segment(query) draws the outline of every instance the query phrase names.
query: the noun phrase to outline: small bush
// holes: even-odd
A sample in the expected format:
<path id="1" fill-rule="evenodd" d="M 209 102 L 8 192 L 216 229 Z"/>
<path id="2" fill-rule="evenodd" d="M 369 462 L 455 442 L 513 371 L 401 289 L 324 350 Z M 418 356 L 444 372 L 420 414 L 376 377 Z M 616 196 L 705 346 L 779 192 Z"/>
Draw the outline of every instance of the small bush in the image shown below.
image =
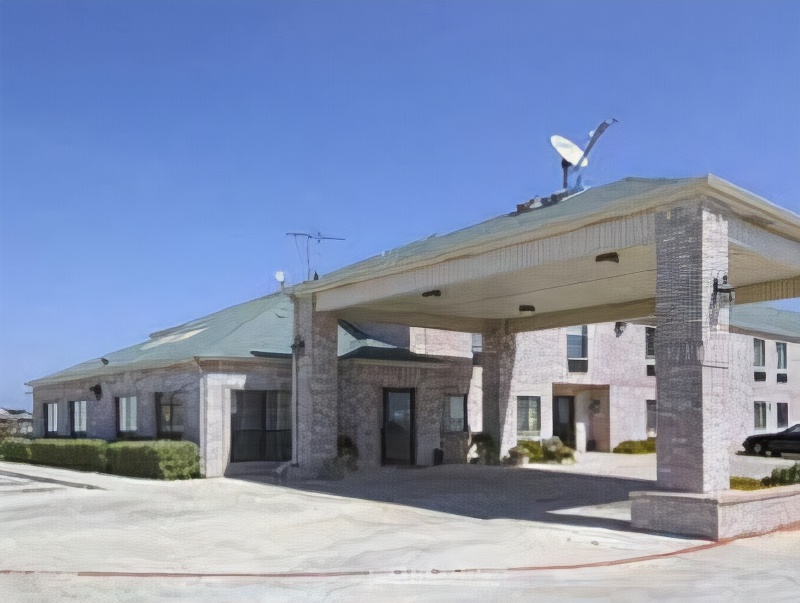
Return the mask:
<path id="1" fill-rule="evenodd" d="M 337 456 L 348 470 L 353 471 L 357 470 L 357 463 L 359 455 L 357 447 L 351 438 L 346 435 L 340 435 L 337 439 Z"/>
<path id="2" fill-rule="evenodd" d="M 555 436 L 542 442 L 542 447 L 545 461 L 555 461 L 563 464 L 565 461 L 574 462 L 574 450 L 564 445 L 559 437 Z"/>
<path id="3" fill-rule="evenodd" d="M 108 445 L 108 472 L 113 474 L 134 477 L 169 480 L 194 478 L 200 476 L 199 455 L 197 445 L 191 442 L 185 441 L 155 440 L 157 441 L 118 442 Z"/>
<path id="4" fill-rule="evenodd" d="M 763 478 L 761 481 L 763 485 L 769 487 L 785 485 L 791 485 L 800 483 L 800 463 L 799 463 L 787 468 L 777 468 L 773 470 L 771 476 Z"/>
<path id="5" fill-rule="evenodd" d="M 762 489 L 766 487 L 762 482 L 762 480 L 746 477 L 730 476 L 730 488 L 737 490 L 745 490 L 745 491 Z"/>
<path id="6" fill-rule="evenodd" d="M 20 438 L 9 438 L 0 443 L 0 459 L 7 461 L 24 462 L 30 462 L 31 458 L 31 453 L 30 446 L 31 440 Z"/>
<path id="7" fill-rule="evenodd" d="M 621 442 L 620 444 L 613 449 L 613 453 L 632 454 L 648 454 L 656 452 L 656 438 L 652 437 L 645 440 L 630 440 Z"/>
<path id="8" fill-rule="evenodd" d="M 480 464 L 491 465 L 496 465 L 500 463 L 499 455 L 499 451 L 491 435 L 484 433 L 477 433 L 472 435 L 472 443 L 475 447 L 475 451 L 476 457 L 471 462 Z"/>
<path id="9" fill-rule="evenodd" d="M 542 446 L 541 442 L 535 441 L 522 440 L 517 442 L 517 446 L 511 451 L 515 451 L 515 454 L 528 456 L 530 462 L 545 462 L 545 452 Z"/>
<path id="10" fill-rule="evenodd" d="M 107 465 L 107 444 L 104 440 L 90 439 L 38 439 L 30 442 L 30 462 L 35 464 L 66 468 L 75 470 L 103 472 Z"/>

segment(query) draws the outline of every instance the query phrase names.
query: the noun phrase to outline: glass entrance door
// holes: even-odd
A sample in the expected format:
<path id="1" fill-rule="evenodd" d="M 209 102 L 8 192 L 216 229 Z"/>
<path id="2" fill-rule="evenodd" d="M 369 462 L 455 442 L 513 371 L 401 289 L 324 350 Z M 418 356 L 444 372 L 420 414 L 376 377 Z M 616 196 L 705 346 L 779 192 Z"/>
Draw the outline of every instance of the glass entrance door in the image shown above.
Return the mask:
<path id="1" fill-rule="evenodd" d="M 231 462 L 264 461 L 291 461 L 291 393 L 283 391 L 233 391 L 231 403 Z"/>
<path id="2" fill-rule="evenodd" d="M 574 399 L 572 396 L 556 396 L 553 400 L 553 435 L 559 437 L 563 444 L 574 449 L 575 445 Z"/>
<path id="3" fill-rule="evenodd" d="M 384 392 L 382 442 L 383 457 L 381 461 L 385 464 L 410 465 L 415 464 L 414 451 L 415 430 L 414 413 L 414 389 L 390 389 L 386 388 Z"/>

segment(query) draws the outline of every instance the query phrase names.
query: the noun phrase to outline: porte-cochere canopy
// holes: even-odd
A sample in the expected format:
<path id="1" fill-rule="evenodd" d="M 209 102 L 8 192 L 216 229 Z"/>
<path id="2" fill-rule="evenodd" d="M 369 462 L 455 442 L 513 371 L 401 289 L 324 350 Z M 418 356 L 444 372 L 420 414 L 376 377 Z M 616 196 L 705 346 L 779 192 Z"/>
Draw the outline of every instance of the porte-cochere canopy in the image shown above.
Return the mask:
<path id="1" fill-rule="evenodd" d="M 610 320 L 628 320 L 655 317 L 656 275 L 655 215 L 688 202 L 702 203 L 726 216 L 728 223 L 728 279 L 736 288 L 737 304 L 800 296 L 800 216 L 712 175 L 702 177 L 676 180 L 630 178 L 574 194 L 556 203 L 502 216 L 446 235 L 427 238 L 333 272 L 317 281 L 306 282 L 295 289 L 299 295 L 315 293 L 317 311 L 335 311 L 338 317 L 476 332 L 484 331 L 491 322 L 503 319 L 511 332 Z M 520 306 L 533 306 L 535 311 L 520 311 Z"/>

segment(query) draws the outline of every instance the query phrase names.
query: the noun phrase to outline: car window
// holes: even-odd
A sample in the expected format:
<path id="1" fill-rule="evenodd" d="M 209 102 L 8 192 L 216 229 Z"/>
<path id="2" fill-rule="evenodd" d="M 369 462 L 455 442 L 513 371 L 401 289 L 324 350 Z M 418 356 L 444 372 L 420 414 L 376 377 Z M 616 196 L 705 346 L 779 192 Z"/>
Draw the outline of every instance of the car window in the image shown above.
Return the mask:
<path id="1" fill-rule="evenodd" d="M 795 425 L 786 430 L 787 433 L 800 433 L 800 424 L 796 424 L 798 425 Z"/>

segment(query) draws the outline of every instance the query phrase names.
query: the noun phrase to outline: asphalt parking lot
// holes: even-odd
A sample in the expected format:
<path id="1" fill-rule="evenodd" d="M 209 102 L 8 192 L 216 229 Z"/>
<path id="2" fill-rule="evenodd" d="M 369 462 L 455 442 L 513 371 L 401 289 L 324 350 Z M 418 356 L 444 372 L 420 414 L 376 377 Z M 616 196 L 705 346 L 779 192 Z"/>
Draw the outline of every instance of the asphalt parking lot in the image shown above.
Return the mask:
<path id="1" fill-rule="evenodd" d="M 23 602 L 75 598 L 85 600 L 375 600 L 460 600 L 475 594 L 489 600 L 508 600 L 506 596 L 531 594 L 594 601 L 614 594 L 614 600 L 641 600 L 645 596 L 687 598 L 687 584 L 709 600 L 739 600 L 741 593 L 753 596 L 766 584 L 778 595 L 797 594 L 795 560 L 800 557 L 800 532 L 790 531 L 723 544 L 630 531 L 625 518 L 628 491 L 652 487 L 653 481 L 634 475 L 647 470 L 647 461 L 605 455 L 628 467 L 621 476 L 587 474 L 601 459 L 586 458 L 564 470 L 466 466 L 359 472 L 340 482 L 300 481 L 289 486 L 226 478 L 163 483 L 0 462 L 0 590 Z M 708 567 L 717 567 L 722 591 L 709 588 Z M 732 584 L 738 585 L 734 598 L 713 598 Z"/>

